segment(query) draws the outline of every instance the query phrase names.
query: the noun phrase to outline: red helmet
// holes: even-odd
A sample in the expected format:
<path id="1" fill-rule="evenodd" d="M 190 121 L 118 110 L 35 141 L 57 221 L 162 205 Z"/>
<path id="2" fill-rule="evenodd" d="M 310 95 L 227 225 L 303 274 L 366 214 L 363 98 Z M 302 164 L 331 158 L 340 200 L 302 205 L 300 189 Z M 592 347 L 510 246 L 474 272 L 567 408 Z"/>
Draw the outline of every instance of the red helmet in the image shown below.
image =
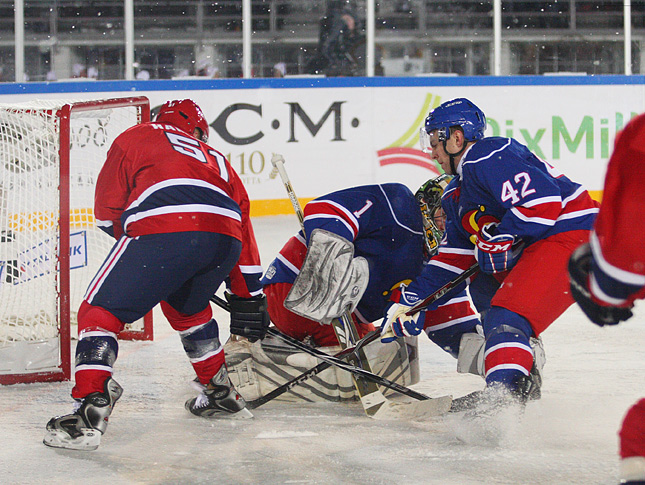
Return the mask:
<path id="1" fill-rule="evenodd" d="M 201 131 L 201 135 L 200 139 L 205 142 L 208 140 L 209 128 L 208 124 L 199 106 L 191 99 L 178 100 L 168 101 L 162 105 L 156 117 L 156 122 L 168 123 L 173 125 L 192 135 L 196 127 Z"/>

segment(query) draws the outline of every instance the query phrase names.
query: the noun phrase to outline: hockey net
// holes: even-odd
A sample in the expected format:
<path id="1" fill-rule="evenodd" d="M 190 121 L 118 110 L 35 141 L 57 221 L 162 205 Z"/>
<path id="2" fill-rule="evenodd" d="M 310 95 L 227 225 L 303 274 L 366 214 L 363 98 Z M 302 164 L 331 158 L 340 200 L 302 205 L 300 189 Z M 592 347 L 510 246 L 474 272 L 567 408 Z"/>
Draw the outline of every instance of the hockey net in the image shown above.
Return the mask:
<path id="1" fill-rule="evenodd" d="M 71 374 L 71 336 L 77 336 L 76 314 L 89 283 L 112 247 L 115 240 L 96 227 L 93 214 L 95 182 L 112 141 L 127 128 L 150 118 L 149 101 L 144 97 L 114 99 L 78 102 L 48 100 L 8 105 L 0 103 L 0 384 L 61 380 L 68 379 Z M 120 338 L 152 339 L 152 320 L 150 315 L 120 333 Z"/>

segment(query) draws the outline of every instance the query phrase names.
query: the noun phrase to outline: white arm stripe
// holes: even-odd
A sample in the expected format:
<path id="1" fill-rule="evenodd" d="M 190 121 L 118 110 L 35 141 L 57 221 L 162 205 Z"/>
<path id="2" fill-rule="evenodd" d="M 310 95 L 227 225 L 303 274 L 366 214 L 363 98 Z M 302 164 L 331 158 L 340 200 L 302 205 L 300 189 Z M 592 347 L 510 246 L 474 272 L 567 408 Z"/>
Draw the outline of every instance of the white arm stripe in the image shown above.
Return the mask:
<path id="1" fill-rule="evenodd" d="M 641 275 L 620 269 L 612 265 L 606 261 L 602 254 L 599 241 L 595 231 L 592 231 L 590 238 L 590 244 L 594 258 L 601 270 L 606 274 L 612 278 L 623 283 L 640 287 L 645 286 L 645 275 Z"/>
<path id="2" fill-rule="evenodd" d="M 239 265 L 240 271 L 245 274 L 263 273 L 262 272 L 262 267 L 259 265 Z"/>
<path id="3" fill-rule="evenodd" d="M 553 226 L 556 221 L 551 219 L 547 219 L 538 217 L 528 217 L 523 214 L 516 207 L 512 207 L 511 211 L 517 218 L 525 222 L 528 222 L 540 224 L 548 226 Z"/>
<path id="4" fill-rule="evenodd" d="M 278 253 L 277 257 L 275 258 L 280 261 L 286 266 L 293 272 L 297 275 L 298 275 L 300 270 L 294 265 L 285 258 L 282 254 Z"/>
<path id="5" fill-rule="evenodd" d="M 599 212 L 599 208 L 591 208 L 589 209 L 581 210 L 563 214 L 558 217 L 557 221 L 568 219 L 572 219 L 578 217 L 582 217 L 591 214 L 597 213 Z"/>
<path id="6" fill-rule="evenodd" d="M 456 304 L 465 302 L 469 302 L 470 304 L 470 298 L 467 296 L 462 296 L 464 297 L 459 297 L 453 298 L 447 302 L 441 305 L 440 306 L 440 307 L 444 307 L 448 306 L 452 304 Z"/>
<path id="7" fill-rule="evenodd" d="M 111 227 L 113 226 L 113 222 L 111 221 L 106 221 L 95 219 L 95 222 L 97 226 L 102 227 Z"/>
<path id="8" fill-rule="evenodd" d="M 609 296 L 602 290 L 598 284 L 597 280 L 592 273 L 590 280 L 590 290 L 593 295 L 600 300 L 610 305 L 617 306 L 625 303 L 626 299 L 617 298 Z"/>
<path id="9" fill-rule="evenodd" d="M 348 209 L 336 202 L 329 200 L 319 200 L 315 201 L 312 201 L 308 203 L 313 204 L 322 203 L 331 205 L 340 210 L 344 214 L 345 214 L 348 220 L 358 229 L 360 226 L 358 219 Z M 352 233 L 354 232 L 352 229 Z"/>
<path id="10" fill-rule="evenodd" d="M 461 274 L 464 270 L 455 266 L 449 265 L 445 263 L 434 260 L 431 260 L 429 264 L 437 267 L 454 273 Z"/>
<path id="11" fill-rule="evenodd" d="M 347 227 L 348 231 L 352 234 L 352 239 L 356 238 L 356 234 L 353 227 L 349 223 L 339 216 L 335 215 L 317 213 L 312 215 L 311 215 L 304 218 L 304 221 L 309 221 L 314 220 L 319 218 L 322 219 L 334 219 L 340 222 Z"/>
<path id="12" fill-rule="evenodd" d="M 476 319 L 478 315 L 469 315 L 469 316 L 458 318 L 434 325 L 434 324 L 428 326 L 425 330 L 431 332 L 451 327 L 467 321 Z"/>
<path id="13" fill-rule="evenodd" d="M 523 207 L 528 208 L 533 207 L 537 205 L 552 203 L 557 203 L 562 204 L 562 200 L 560 196 L 551 196 L 549 197 L 538 198 L 522 203 L 519 207 Z"/>
<path id="14" fill-rule="evenodd" d="M 439 246 L 439 253 L 446 254 L 470 255 L 474 255 L 474 249 L 470 249 L 452 248 Z"/>
<path id="15" fill-rule="evenodd" d="M 565 207 L 568 203 L 577 198 L 586 190 L 582 187 L 579 187 L 575 192 L 568 197 L 564 199 L 562 203 L 563 207 Z"/>

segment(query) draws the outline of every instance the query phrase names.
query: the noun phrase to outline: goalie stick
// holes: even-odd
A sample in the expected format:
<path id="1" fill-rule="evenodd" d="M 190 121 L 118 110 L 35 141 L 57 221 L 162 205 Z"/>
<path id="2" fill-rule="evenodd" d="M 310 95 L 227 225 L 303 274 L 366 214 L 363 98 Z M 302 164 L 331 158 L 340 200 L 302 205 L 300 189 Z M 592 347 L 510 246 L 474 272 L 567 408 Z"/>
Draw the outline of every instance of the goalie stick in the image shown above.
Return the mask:
<path id="1" fill-rule="evenodd" d="M 306 371 L 287 382 L 281 385 L 265 395 L 251 401 L 247 401 L 247 408 L 254 409 L 268 402 L 289 391 L 298 385 L 332 366 L 329 362 L 323 361 L 314 367 Z M 347 348 L 336 354 L 332 357 L 342 358 L 349 354 L 354 352 L 359 348 L 376 340 L 380 337 L 380 332 L 375 330 L 366 335 L 356 346 Z"/>
<path id="2" fill-rule="evenodd" d="M 425 400 L 432 399 L 427 396 L 383 377 L 372 373 L 362 368 L 354 366 L 340 359 L 301 342 L 285 334 L 274 328 L 269 328 L 268 333 L 273 336 L 294 347 L 332 365 L 333 365 L 365 378 L 378 384 L 419 400 Z M 357 345 L 352 347 L 347 347 L 343 351 L 348 351 L 347 354 L 359 352 L 361 349 Z"/>
<path id="3" fill-rule="evenodd" d="M 375 382 L 367 379 L 363 376 L 359 377 L 353 374 L 352 377 L 365 412 L 369 416 L 376 419 L 417 419 L 423 417 L 446 413 L 450 407 L 451 397 L 447 396 L 415 402 L 396 402 L 385 397 Z M 350 314 L 346 311 L 340 318 L 336 318 L 330 321 L 342 349 L 347 348 L 358 342 L 358 333 Z M 278 154 L 274 154 L 271 161 L 281 178 L 295 212 L 299 220 L 303 234 L 305 234 L 304 221 L 304 214 L 284 167 L 284 158 Z M 357 349 L 356 354 L 350 354 L 348 359 L 351 364 L 372 374 L 369 360 L 362 349 Z"/>
<path id="4" fill-rule="evenodd" d="M 324 361 L 289 381 L 276 388 L 267 394 L 257 399 L 251 401 L 247 401 L 247 405 L 250 409 L 254 409 L 278 397 L 311 377 L 313 377 L 333 365 Z M 437 290 L 418 304 L 427 307 L 458 285 L 477 272 L 475 266 L 473 266 Z M 380 331 L 376 330 L 369 333 L 354 346 L 349 347 L 334 355 L 335 358 L 345 358 L 349 353 L 354 353 L 359 349 L 380 338 Z M 229 307 L 227 302 L 215 295 L 210 300 L 227 311 L 229 311 Z M 415 311 L 421 311 L 421 309 Z"/>
<path id="5" fill-rule="evenodd" d="M 287 335 L 275 328 L 269 328 L 266 332 L 293 347 L 321 360 L 326 366 L 319 371 L 321 371 L 333 365 L 342 369 L 400 393 L 414 398 L 418 400 L 431 400 L 428 396 L 415 391 L 365 369 L 351 364 L 341 359 L 340 357 L 349 358 L 353 353 L 355 357 L 362 349 L 366 345 L 376 340 L 380 337 L 380 331 L 376 330 L 371 332 L 362 339 L 357 341 L 356 345 L 346 347 L 341 352 L 334 356 L 328 354 Z M 210 300 L 225 310 L 230 311 L 230 307 L 227 302 L 215 295 Z M 302 374 L 308 377 L 297 376 L 293 381 L 298 380 L 290 388 L 309 377 L 313 376 L 316 373 L 311 373 L 317 366 Z M 284 385 L 290 385 L 292 381 Z"/>

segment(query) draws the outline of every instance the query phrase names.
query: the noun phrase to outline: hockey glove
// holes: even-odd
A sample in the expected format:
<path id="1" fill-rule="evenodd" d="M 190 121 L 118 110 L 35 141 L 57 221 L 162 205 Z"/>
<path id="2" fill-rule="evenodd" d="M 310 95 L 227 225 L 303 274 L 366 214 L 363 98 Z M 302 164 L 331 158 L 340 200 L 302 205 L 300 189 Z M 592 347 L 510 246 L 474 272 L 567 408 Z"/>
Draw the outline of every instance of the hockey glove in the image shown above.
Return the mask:
<path id="1" fill-rule="evenodd" d="M 230 305 L 230 330 L 231 334 L 243 336 L 247 338 L 250 342 L 254 342 L 265 337 L 268 328 L 270 324 L 270 319 L 267 308 L 268 308 L 265 295 L 261 295 L 250 298 L 241 298 L 227 292 L 225 296 Z"/>
<path id="2" fill-rule="evenodd" d="M 592 258 L 591 250 L 588 243 L 582 245 L 574 251 L 569 261 L 568 266 L 570 281 L 572 295 L 583 311 L 591 321 L 600 326 L 609 325 L 614 325 L 629 319 L 633 316 L 631 309 L 633 305 L 629 307 L 621 307 L 601 305 L 597 300 L 594 300 L 589 289 L 589 283 Z"/>
<path id="3" fill-rule="evenodd" d="M 386 310 L 384 318 L 381 327 L 381 342 L 386 343 L 391 342 L 399 337 L 418 336 L 424 328 L 425 310 L 409 316 L 405 314 L 412 307 L 393 302 Z"/>
<path id="4" fill-rule="evenodd" d="M 481 270 L 486 273 L 496 273 L 506 271 L 513 267 L 520 252 L 514 253 L 513 248 L 515 241 L 515 236 L 508 234 L 499 234 L 497 231 L 497 224 L 491 223 L 484 226 L 478 235 L 475 247 L 475 256 L 479 264 Z"/>
<path id="5" fill-rule="evenodd" d="M 425 312 L 419 312 L 410 316 L 404 314 L 420 300 L 415 292 L 405 292 L 406 286 L 404 284 L 394 290 L 390 296 L 391 303 L 386 308 L 384 317 L 381 326 L 381 341 L 384 343 L 393 342 L 397 337 L 414 336 L 419 335 L 423 329 L 424 325 Z"/>

